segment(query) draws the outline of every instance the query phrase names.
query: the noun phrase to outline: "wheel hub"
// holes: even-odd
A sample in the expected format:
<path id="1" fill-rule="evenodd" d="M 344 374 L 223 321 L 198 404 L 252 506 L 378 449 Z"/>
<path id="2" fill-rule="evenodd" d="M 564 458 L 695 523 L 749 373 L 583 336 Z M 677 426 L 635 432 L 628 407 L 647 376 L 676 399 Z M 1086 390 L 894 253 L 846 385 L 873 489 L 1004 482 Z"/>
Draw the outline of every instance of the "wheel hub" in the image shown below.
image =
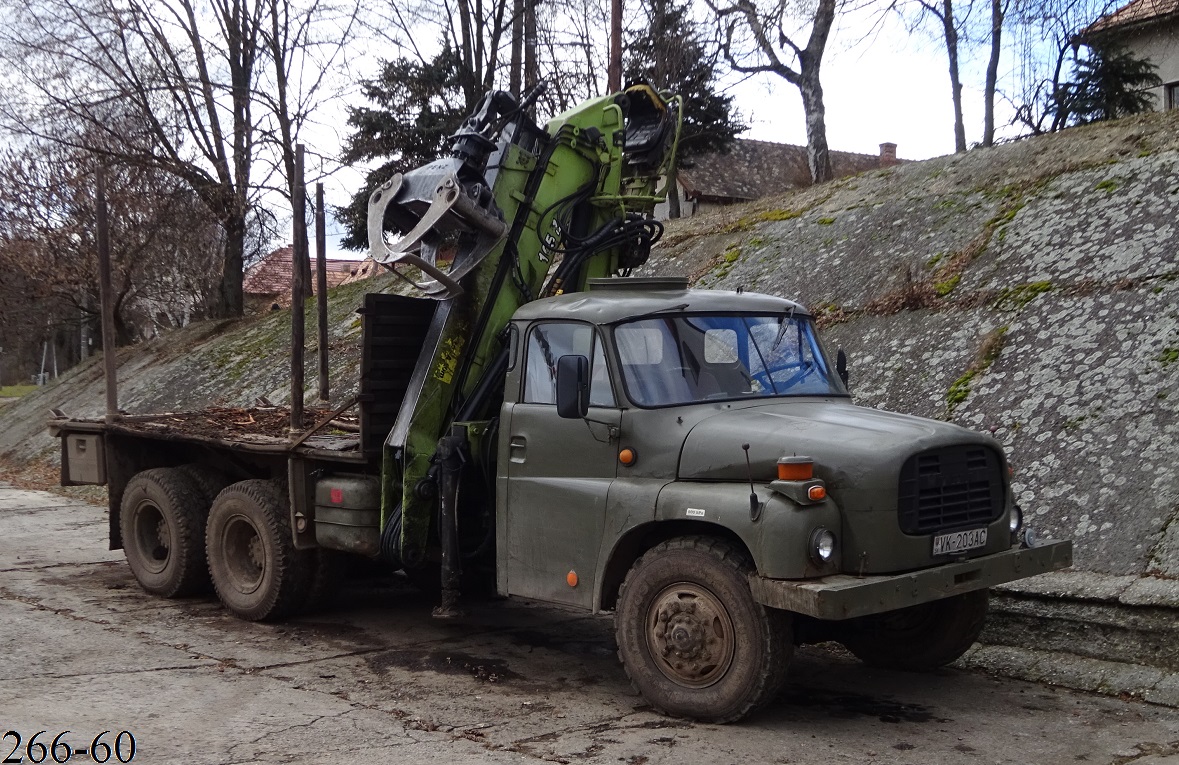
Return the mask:
<path id="1" fill-rule="evenodd" d="M 731 618 L 722 603 L 708 590 L 692 583 L 677 583 L 666 588 L 652 601 L 649 611 L 648 643 L 657 666 L 666 677 L 683 686 L 697 688 L 711 685 L 724 675 L 732 661 L 735 645 Z"/>
<path id="2" fill-rule="evenodd" d="M 242 515 L 236 515 L 227 522 L 222 533 L 221 546 L 229 585 L 242 594 L 253 593 L 262 583 L 266 569 L 266 553 L 265 544 L 258 531 L 250 520 Z"/>
<path id="3" fill-rule="evenodd" d="M 134 509 L 132 526 L 133 538 L 126 541 L 137 548 L 138 556 L 144 569 L 153 574 L 159 574 L 165 570 L 168 564 L 171 541 L 171 537 L 168 523 L 161 510 L 155 503 L 149 500 L 143 500 Z"/>

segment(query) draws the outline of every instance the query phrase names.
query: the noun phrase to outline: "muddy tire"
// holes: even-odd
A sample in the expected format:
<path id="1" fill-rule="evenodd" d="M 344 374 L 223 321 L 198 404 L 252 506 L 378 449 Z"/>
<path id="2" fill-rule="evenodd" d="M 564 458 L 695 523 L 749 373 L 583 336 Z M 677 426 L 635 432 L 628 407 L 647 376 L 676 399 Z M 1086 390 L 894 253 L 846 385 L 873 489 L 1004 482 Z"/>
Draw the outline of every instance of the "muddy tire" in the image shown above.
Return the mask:
<path id="1" fill-rule="evenodd" d="M 204 521 L 207 510 L 198 486 L 184 473 L 175 468 L 155 468 L 139 472 L 129 481 L 124 491 L 120 507 L 120 529 L 126 558 L 136 579 L 145 591 L 166 598 L 178 597 L 197 592 L 208 585 L 204 541 Z"/>
<path id="2" fill-rule="evenodd" d="M 839 640 L 858 658 L 869 665 L 883 668 L 914 671 L 929 671 L 950 664 L 964 654 L 977 639 L 983 628 L 988 607 L 988 590 L 980 590 L 933 602 L 849 622 Z"/>
<path id="3" fill-rule="evenodd" d="M 206 532 L 206 546 L 209 570 L 217 595 L 226 608 L 242 619 L 253 621 L 281 619 L 302 607 L 307 599 L 314 560 L 311 551 L 296 550 L 292 540 L 286 503 L 279 488 L 265 480 L 247 480 L 230 485 L 219 494 L 210 511 Z"/>
<path id="4" fill-rule="evenodd" d="M 685 537 L 666 541 L 644 554 L 629 571 L 620 591 L 614 622 L 619 655 L 634 686 L 653 707 L 666 714 L 715 723 L 736 722 L 772 699 L 780 691 L 793 650 L 792 621 L 788 613 L 765 608 L 753 600 L 747 578 L 754 568 L 746 553 L 726 542 L 706 537 Z"/>
<path id="5" fill-rule="evenodd" d="M 178 467 L 177 470 L 186 474 L 197 486 L 205 503 L 206 515 L 217 495 L 232 482 L 227 475 L 213 467 L 198 463 L 189 463 Z"/>

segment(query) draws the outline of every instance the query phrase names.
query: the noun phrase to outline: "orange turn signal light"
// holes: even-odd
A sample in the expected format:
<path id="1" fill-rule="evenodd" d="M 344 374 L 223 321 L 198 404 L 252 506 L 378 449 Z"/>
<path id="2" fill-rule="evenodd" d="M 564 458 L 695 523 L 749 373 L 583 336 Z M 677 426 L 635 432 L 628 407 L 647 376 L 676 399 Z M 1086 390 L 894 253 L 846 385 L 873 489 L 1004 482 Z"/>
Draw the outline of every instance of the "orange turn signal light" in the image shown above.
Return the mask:
<path id="1" fill-rule="evenodd" d="M 633 465 L 637 459 L 636 453 L 633 449 L 625 448 L 620 451 L 618 455 L 619 462 L 625 466 Z"/>
<path id="2" fill-rule="evenodd" d="M 813 501 L 820 501 L 825 499 L 827 495 L 826 488 L 822 485 L 816 485 L 810 487 L 808 490 L 808 498 Z"/>
<path id="3" fill-rule="evenodd" d="M 571 588 L 575 588 L 577 586 L 579 579 L 577 573 L 572 570 L 568 572 L 566 579 L 567 583 Z"/>
<path id="4" fill-rule="evenodd" d="M 777 464 L 779 480 L 789 481 L 810 480 L 813 476 L 813 459 L 809 457 L 796 457 L 783 457 L 778 460 Z"/>

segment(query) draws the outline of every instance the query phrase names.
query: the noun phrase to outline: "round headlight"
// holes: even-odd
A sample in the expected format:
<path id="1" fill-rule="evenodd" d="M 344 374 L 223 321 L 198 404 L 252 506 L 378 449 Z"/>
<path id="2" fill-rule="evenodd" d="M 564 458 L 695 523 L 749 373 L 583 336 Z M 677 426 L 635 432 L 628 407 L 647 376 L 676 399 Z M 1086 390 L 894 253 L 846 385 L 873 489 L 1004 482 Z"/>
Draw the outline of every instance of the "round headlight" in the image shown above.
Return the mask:
<path id="1" fill-rule="evenodd" d="M 1009 519 L 1009 528 L 1011 533 L 1013 534 L 1017 533 L 1023 524 L 1023 515 L 1022 510 L 1018 504 L 1013 504 Z"/>
<path id="2" fill-rule="evenodd" d="M 828 563 L 832 558 L 835 552 L 836 540 L 835 535 L 829 530 L 823 527 L 818 527 L 812 533 L 810 538 L 811 556 L 815 563 L 822 565 Z"/>

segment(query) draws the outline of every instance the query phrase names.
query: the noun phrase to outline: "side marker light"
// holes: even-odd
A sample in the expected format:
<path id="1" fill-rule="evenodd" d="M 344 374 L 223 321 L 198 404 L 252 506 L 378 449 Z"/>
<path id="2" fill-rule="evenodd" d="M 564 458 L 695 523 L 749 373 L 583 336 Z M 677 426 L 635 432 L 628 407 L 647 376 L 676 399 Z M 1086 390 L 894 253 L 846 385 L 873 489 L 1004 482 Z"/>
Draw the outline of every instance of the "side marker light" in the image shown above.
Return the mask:
<path id="1" fill-rule="evenodd" d="M 778 479 L 786 481 L 809 480 L 813 477 L 813 459 L 809 457 L 793 457 L 781 457 L 777 463 Z"/>

